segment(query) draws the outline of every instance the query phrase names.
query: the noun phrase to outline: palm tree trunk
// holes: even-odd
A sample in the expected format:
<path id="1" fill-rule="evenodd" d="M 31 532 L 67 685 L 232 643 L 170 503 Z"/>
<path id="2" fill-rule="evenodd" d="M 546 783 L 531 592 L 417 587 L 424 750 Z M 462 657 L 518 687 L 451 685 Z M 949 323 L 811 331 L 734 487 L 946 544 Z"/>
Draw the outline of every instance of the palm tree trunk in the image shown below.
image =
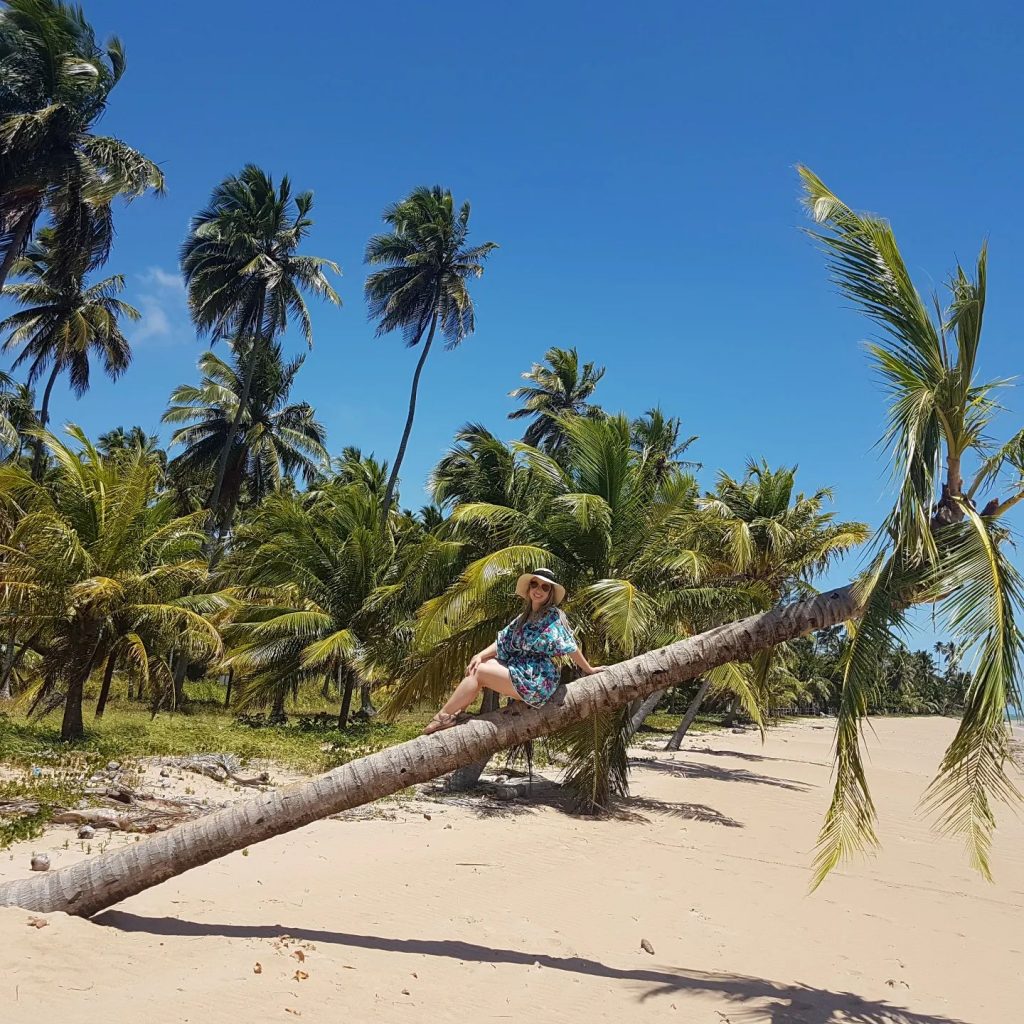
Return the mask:
<path id="1" fill-rule="evenodd" d="M 11 242 L 0 266 L 0 288 L 2 288 L 13 264 L 23 251 L 28 240 L 31 229 L 39 211 L 39 205 L 33 202 L 25 210 L 17 223 Z"/>
<path id="2" fill-rule="evenodd" d="M 85 682 L 89 674 L 88 670 L 80 669 L 71 677 L 66 695 L 62 722 L 60 739 L 65 742 L 82 738 L 84 734 L 84 726 L 82 710 L 82 706 Z"/>
<path id="3" fill-rule="evenodd" d="M 285 721 L 285 703 L 288 687 L 287 683 L 278 685 L 274 693 L 273 702 L 270 719 L 272 723 L 281 723 Z"/>
<path id="4" fill-rule="evenodd" d="M 105 669 L 100 692 L 97 703 L 94 718 L 99 719 L 103 717 L 108 699 L 114 670 L 117 658 L 117 651 L 115 650 L 109 655 Z"/>
<path id="5" fill-rule="evenodd" d="M 480 778 L 491 758 L 487 757 L 464 767 L 458 769 L 449 776 L 446 783 L 446 789 L 451 792 L 465 792 L 473 789 L 478 785 Z M 496 692 L 488 689 L 484 691 L 481 707 L 481 714 L 487 714 L 498 710 L 500 703 L 500 695 Z"/>
<path id="6" fill-rule="evenodd" d="M 15 628 L 12 623 L 9 638 L 5 647 L 3 670 L 0 676 L 0 700 L 9 700 L 12 696 L 11 682 L 16 656 Z"/>
<path id="7" fill-rule="evenodd" d="M 210 524 L 209 528 L 211 549 L 216 520 L 216 512 L 220 499 L 232 446 L 235 438 L 250 395 L 259 349 L 263 342 L 263 319 L 265 304 L 265 296 L 260 295 L 253 339 L 243 372 L 244 374 L 243 389 L 219 459 L 214 490 L 210 500 Z"/>
<path id="8" fill-rule="evenodd" d="M 682 741 L 696 717 L 710 686 L 710 679 L 706 677 L 702 683 L 675 732 L 666 745 L 665 751 L 678 751 Z"/>
<path id="9" fill-rule="evenodd" d="M 61 869 L 0 884 L 0 906 L 17 906 L 35 912 L 61 911 L 87 917 L 163 881 L 235 851 L 440 776 L 502 750 L 563 729 L 590 716 L 621 707 L 654 692 L 698 677 L 715 667 L 733 661 L 747 661 L 760 650 L 857 617 L 861 611 L 852 586 L 836 590 L 725 625 L 611 667 L 556 691 L 555 698 L 537 710 L 515 702 L 501 711 L 479 717 L 451 729 L 403 743 L 350 762 L 319 777 L 258 795 L 119 850 L 101 854 Z"/>
<path id="10" fill-rule="evenodd" d="M 667 692 L 665 689 L 656 691 L 644 700 L 640 701 L 631 719 L 629 732 L 630 736 L 635 735 L 646 719 L 655 709 Z"/>
<path id="11" fill-rule="evenodd" d="M 355 681 L 355 674 L 349 666 L 339 666 L 338 673 L 338 685 L 342 695 L 338 721 L 338 728 L 342 731 L 347 728 L 350 713 Z"/>
<path id="12" fill-rule="evenodd" d="M 189 665 L 189 661 L 186 655 L 182 653 L 178 657 L 175 663 L 173 678 L 173 709 L 176 710 L 182 706 L 185 702 L 186 697 L 184 689 L 184 680 Z"/>
<path id="13" fill-rule="evenodd" d="M 84 737 L 84 725 L 82 708 L 85 684 L 91 675 L 95 663 L 103 633 L 101 629 L 97 635 L 87 658 L 82 666 L 73 664 L 64 705 L 61 733 L 61 741 L 77 740 Z"/>
<path id="14" fill-rule="evenodd" d="M 45 431 L 49 418 L 49 403 L 52 390 L 60 369 L 59 365 L 55 364 L 45 389 L 40 412 L 40 427 Z M 42 476 L 44 440 L 40 437 L 35 440 L 35 449 L 32 467 L 32 478 L 38 482 Z"/>
<path id="15" fill-rule="evenodd" d="M 358 715 L 368 721 L 378 713 L 372 701 L 372 684 L 364 682 L 360 684 L 360 707 Z"/>
<path id="16" fill-rule="evenodd" d="M 386 523 L 391 508 L 391 504 L 413 424 L 415 413 L 418 389 L 421 374 L 434 337 L 438 319 L 438 311 L 435 304 L 428 336 L 415 369 L 412 385 L 407 419 L 396 458 L 389 477 L 381 513 L 381 530 Z"/>
<path id="17" fill-rule="evenodd" d="M 231 694 L 233 678 L 233 668 L 229 668 L 227 673 L 226 690 L 225 694 L 224 707 L 228 708 L 230 705 Z"/>
<path id="18" fill-rule="evenodd" d="M 11 681 L 15 670 L 25 654 L 37 640 L 39 633 L 35 633 L 31 638 L 19 647 L 16 642 L 16 622 L 12 622 L 10 630 L 2 676 L 0 676 L 0 699 L 9 699 L 12 693 Z"/>

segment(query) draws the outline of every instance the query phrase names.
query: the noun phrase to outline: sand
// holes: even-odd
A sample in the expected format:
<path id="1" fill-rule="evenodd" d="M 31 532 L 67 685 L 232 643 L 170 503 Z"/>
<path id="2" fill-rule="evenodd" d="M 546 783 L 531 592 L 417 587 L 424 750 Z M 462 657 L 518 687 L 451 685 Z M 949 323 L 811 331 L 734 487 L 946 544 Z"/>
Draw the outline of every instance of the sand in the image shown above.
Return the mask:
<path id="1" fill-rule="evenodd" d="M 808 894 L 810 854 L 829 793 L 830 723 L 802 722 L 774 729 L 763 746 L 754 732 L 694 736 L 677 756 L 638 749 L 630 814 L 602 822 L 573 818 L 545 802 L 511 805 L 422 799 L 379 805 L 383 818 L 327 820 L 220 860 L 147 891 L 90 921 L 46 914 L 46 927 L 32 927 L 24 910 L 0 910 L 0 1020 L 7 1022 L 288 1022 L 533 1022 L 676 1021 L 688 1024 L 1014 1024 L 1024 1017 L 1024 824 L 1005 810 L 992 852 L 997 881 L 990 885 L 973 874 L 958 842 L 935 835 L 914 808 L 956 723 L 940 719 L 875 720 L 870 763 L 883 847 L 876 857 L 844 867 L 813 895 Z M 0 860 L 0 880 L 25 874 L 31 849 L 51 848 L 55 867 L 85 853 L 62 849 L 66 831 L 14 848 Z"/>

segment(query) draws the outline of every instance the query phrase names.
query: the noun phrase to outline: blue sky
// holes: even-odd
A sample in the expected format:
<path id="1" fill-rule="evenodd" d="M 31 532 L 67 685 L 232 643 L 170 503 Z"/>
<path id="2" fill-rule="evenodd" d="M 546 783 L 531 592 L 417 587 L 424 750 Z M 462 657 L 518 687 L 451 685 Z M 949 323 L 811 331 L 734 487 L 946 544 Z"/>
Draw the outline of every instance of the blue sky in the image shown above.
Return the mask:
<path id="1" fill-rule="evenodd" d="M 116 31 L 126 43 L 129 67 L 102 125 L 162 163 L 169 194 L 121 209 L 110 271 L 127 275 L 128 296 L 145 314 L 133 335 L 135 364 L 117 385 L 99 379 L 80 402 L 56 389 L 54 414 L 96 433 L 122 423 L 156 431 L 171 387 L 193 378 L 202 346 L 190 328 L 177 275 L 177 251 L 191 217 L 216 183 L 250 160 L 316 194 L 309 251 L 341 262 L 344 309 L 314 307 L 315 342 L 295 391 L 316 406 L 334 452 L 351 443 L 390 459 L 399 439 L 415 357 L 395 336 L 375 340 L 362 300 L 362 250 L 386 205 L 419 184 L 441 183 L 473 203 L 472 238 L 501 244 L 474 290 L 479 330 L 457 352 L 431 354 L 404 474 L 403 504 L 421 505 L 425 477 L 461 423 L 479 421 L 511 439 L 519 427 L 506 419 L 519 375 L 551 345 L 571 346 L 609 369 L 598 396 L 606 408 L 638 414 L 656 404 L 681 418 L 709 487 L 719 467 L 738 474 L 749 456 L 798 466 L 804 489 L 833 484 L 841 516 L 878 522 L 886 501 L 886 468 L 872 447 L 882 428 L 884 406 L 860 346 L 870 327 L 836 295 L 802 226 L 795 164 L 806 163 L 851 205 L 889 216 L 920 288 L 939 286 L 957 258 L 969 263 L 986 237 L 991 249 L 984 374 L 1010 377 L 1022 367 L 1024 215 L 1020 197 L 1023 15 L 1012 4 L 992 3 L 971 17 L 951 3 L 697 5 L 647 2 L 607 8 L 577 2 L 507 4 L 396 2 L 385 5 L 178 0 L 175 4 L 90 0 L 85 9 L 102 36 Z M 1004 428 L 1020 425 L 1021 398 L 1010 391 Z"/>

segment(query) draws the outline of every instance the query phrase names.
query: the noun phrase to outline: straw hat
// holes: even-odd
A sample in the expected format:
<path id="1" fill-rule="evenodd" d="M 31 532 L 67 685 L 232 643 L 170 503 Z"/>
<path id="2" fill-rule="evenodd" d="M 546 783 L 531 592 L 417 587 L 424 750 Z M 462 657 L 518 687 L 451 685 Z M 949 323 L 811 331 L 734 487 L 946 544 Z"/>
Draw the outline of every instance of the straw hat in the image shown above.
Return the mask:
<path id="1" fill-rule="evenodd" d="M 537 579 L 552 585 L 554 599 L 553 603 L 557 605 L 561 604 L 565 597 L 565 589 L 556 579 L 553 572 L 546 568 L 538 568 L 532 572 L 521 575 L 517 581 L 516 594 L 525 600 L 529 600 L 529 584 L 531 580 Z"/>

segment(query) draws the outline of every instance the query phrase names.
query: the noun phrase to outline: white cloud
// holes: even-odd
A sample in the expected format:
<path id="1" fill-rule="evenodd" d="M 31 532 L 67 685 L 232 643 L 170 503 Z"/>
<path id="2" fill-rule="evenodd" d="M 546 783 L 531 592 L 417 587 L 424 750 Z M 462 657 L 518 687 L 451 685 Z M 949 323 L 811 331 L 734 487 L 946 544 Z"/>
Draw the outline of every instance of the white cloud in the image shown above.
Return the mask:
<path id="1" fill-rule="evenodd" d="M 185 300 L 185 286 L 180 276 L 157 266 L 151 266 L 143 273 L 136 275 L 141 288 L 134 303 L 143 315 L 130 336 L 136 342 L 156 339 L 172 343 L 180 340 L 190 342 L 195 339 L 190 326 Z"/>
<path id="2" fill-rule="evenodd" d="M 160 304 L 147 295 L 139 300 L 139 305 L 142 316 L 133 332 L 135 342 L 140 342 L 150 338 L 168 337 L 172 331 L 170 319 L 167 313 Z"/>
<path id="3" fill-rule="evenodd" d="M 176 292 L 184 294 L 185 288 L 183 279 L 179 275 L 168 272 L 157 266 L 150 266 L 144 274 L 139 275 L 140 280 L 145 284 L 163 291 Z"/>

